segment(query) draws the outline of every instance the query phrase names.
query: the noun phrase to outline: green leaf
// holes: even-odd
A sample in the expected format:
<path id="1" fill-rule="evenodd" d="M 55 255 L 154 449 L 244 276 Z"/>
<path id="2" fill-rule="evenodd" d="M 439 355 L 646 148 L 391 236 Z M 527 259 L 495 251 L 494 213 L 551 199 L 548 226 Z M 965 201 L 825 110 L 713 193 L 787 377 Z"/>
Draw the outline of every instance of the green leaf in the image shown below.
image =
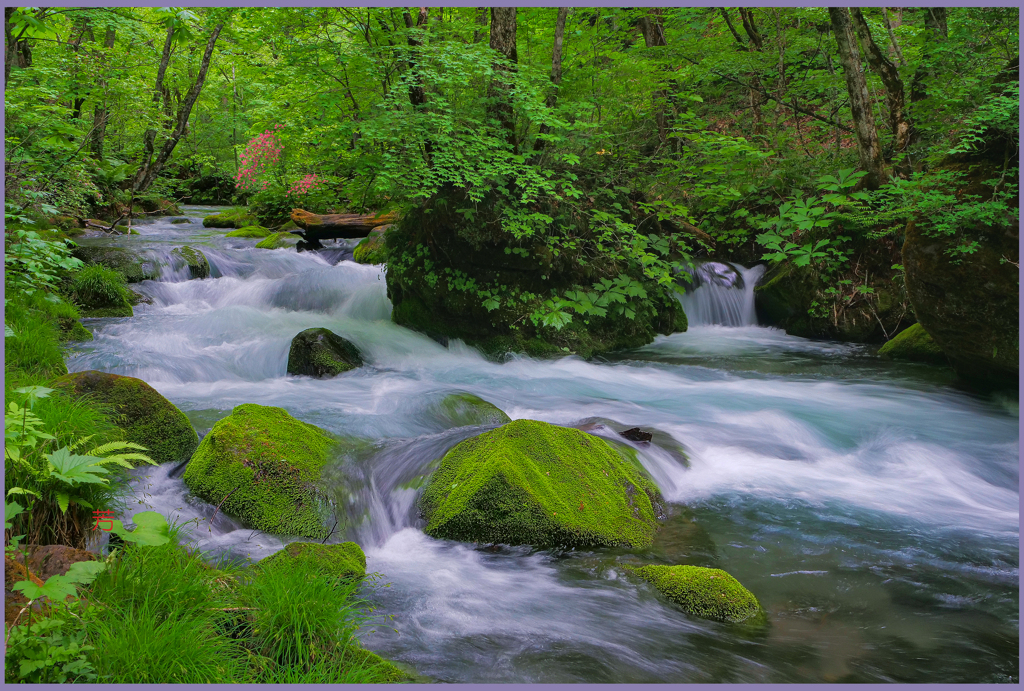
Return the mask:
<path id="1" fill-rule="evenodd" d="M 62 514 L 66 514 L 68 507 L 70 499 L 68 494 L 63 492 L 58 492 L 57 495 L 58 505 L 60 509 Z"/>
<path id="2" fill-rule="evenodd" d="M 93 456 L 87 456 L 72 454 L 66 446 L 46 456 L 51 470 L 51 476 L 73 486 L 80 484 L 104 484 L 108 481 L 98 475 L 107 474 L 109 470 L 96 463 L 102 460 Z"/>
<path id="3" fill-rule="evenodd" d="M 69 579 L 73 582 L 84 585 L 92 583 L 99 574 L 106 570 L 107 564 L 101 561 L 83 561 L 72 564 L 65 575 Z"/>
<path id="4" fill-rule="evenodd" d="M 119 520 L 114 520 L 111 532 L 117 535 L 127 542 L 132 542 L 142 546 L 157 546 L 165 544 L 170 541 L 169 527 L 165 517 L 156 512 L 148 511 L 135 514 L 132 519 L 136 526 L 136 531 L 128 532 Z"/>

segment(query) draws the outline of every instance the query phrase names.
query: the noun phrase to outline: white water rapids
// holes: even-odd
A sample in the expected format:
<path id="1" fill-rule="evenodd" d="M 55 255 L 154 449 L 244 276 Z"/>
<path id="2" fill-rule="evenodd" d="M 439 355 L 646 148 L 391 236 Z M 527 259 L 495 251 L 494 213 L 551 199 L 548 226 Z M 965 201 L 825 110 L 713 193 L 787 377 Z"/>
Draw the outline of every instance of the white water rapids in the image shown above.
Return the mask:
<path id="1" fill-rule="evenodd" d="M 222 231 L 158 220 L 138 227 L 143 235 L 100 242 L 138 248 L 163 265 L 171 248 L 189 243 L 210 259 L 214 277 L 192 281 L 173 267 L 137 287 L 154 301 L 136 307 L 134 318 L 86 320 L 96 339 L 77 346 L 68 363 L 71 370 L 96 369 L 143 378 L 186 412 L 201 435 L 240 402 L 273 405 L 337 435 L 367 440 L 333 462 L 324 474 L 351 522 L 341 539 L 356 539 L 366 551 L 369 569 L 393 585 L 366 594 L 394 621 L 362 636 L 367 646 L 436 680 L 457 682 L 932 681 L 1016 679 L 1018 629 L 1018 416 L 1016 400 L 973 397 L 950 387 L 949 375 L 934 367 L 880 362 L 866 346 L 805 340 L 753 324 L 753 303 L 740 294 L 725 308 L 697 290 L 682 298 L 692 327 L 633 352 L 589 362 L 573 357 L 542 361 L 519 355 L 498 364 L 456 341 L 446 347 L 392 323 L 382 269 L 290 250 L 256 250 L 253 240 L 225 238 Z M 568 425 L 598 424 L 593 433 L 609 435 L 635 425 L 658 432 L 653 444 L 635 446 L 673 508 L 653 548 L 641 553 L 618 550 L 563 552 L 464 544 L 425 537 L 415 504 L 423 479 L 448 448 L 487 427 L 451 428 L 430 407 L 451 391 L 471 391 L 512 416 Z M 687 617 L 620 567 L 641 562 L 697 564 L 725 568 L 759 597 L 772 619 L 766 639 L 748 639 L 724 625 Z M 138 472 L 136 488 L 144 504 L 182 521 L 199 519 L 191 534 L 204 551 L 259 559 L 288 540 L 254 532 L 222 513 L 209 525 L 215 508 L 192 497 L 171 465 Z M 358 345 L 367 365 L 333 379 L 317 380 L 285 375 L 290 339 L 310 326 L 328 328 Z M 736 268 L 750 287 L 758 271 Z M 191 208 L 195 220 L 212 210 Z"/>

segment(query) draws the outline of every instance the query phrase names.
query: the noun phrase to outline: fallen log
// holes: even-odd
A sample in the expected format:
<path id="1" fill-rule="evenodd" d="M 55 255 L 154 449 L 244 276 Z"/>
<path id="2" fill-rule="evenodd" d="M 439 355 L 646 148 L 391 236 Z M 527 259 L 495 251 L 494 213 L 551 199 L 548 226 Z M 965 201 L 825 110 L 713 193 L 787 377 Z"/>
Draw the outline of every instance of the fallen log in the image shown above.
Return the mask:
<path id="1" fill-rule="evenodd" d="M 332 214 L 320 215 L 311 213 L 301 209 L 294 209 L 291 213 L 291 219 L 300 229 L 289 231 L 299 235 L 306 241 L 310 243 L 324 239 L 349 238 L 362 238 L 368 236 L 376 227 L 394 223 L 399 219 L 396 213 L 376 214 Z"/>

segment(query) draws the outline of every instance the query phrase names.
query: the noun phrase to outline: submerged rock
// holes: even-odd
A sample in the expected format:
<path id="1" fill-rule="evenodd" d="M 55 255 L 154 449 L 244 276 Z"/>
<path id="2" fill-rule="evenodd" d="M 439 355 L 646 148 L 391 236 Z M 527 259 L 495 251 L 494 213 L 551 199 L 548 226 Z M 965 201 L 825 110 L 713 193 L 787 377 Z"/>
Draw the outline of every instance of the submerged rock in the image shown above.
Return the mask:
<path id="1" fill-rule="evenodd" d="M 148 449 L 147 453 L 156 463 L 179 462 L 189 459 L 199 443 L 197 434 L 184 414 L 143 380 L 94 370 L 69 373 L 58 380 L 59 384 L 71 387 L 75 395 L 88 396 L 108 408 L 119 417 L 117 422 L 125 434 L 125 440 L 140 444 Z"/>
<path id="2" fill-rule="evenodd" d="M 629 571 L 652 583 L 657 589 L 691 615 L 720 621 L 743 622 L 756 617 L 763 617 L 764 613 L 756 597 L 727 572 L 717 569 L 684 565 L 649 565 L 641 567 L 624 567 Z"/>
<path id="3" fill-rule="evenodd" d="M 174 224 L 186 224 L 191 222 L 189 218 L 181 217 L 183 218 L 173 218 L 169 219 L 169 223 Z"/>
<path id="4" fill-rule="evenodd" d="M 272 564 L 292 564 L 296 562 L 309 562 L 320 573 L 329 576 L 362 578 L 365 574 L 366 558 L 360 546 L 354 542 L 328 545 L 306 542 L 292 542 L 281 550 L 259 561 L 257 566 L 266 566 Z"/>
<path id="5" fill-rule="evenodd" d="M 184 246 L 173 249 L 171 253 L 172 258 L 176 258 L 185 262 L 189 269 L 190 273 L 192 279 L 202 279 L 210 276 L 210 268 L 208 260 L 202 252 L 189 246 Z"/>
<path id="6" fill-rule="evenodd" d="M 430 412 L 440 418 L 450 426 L 454 427 L 474 425 L 501 425 L 510 422 L 511 418 L 501 410 L 492 404 L 472 394 L 464 392 L 459 392 L 448 395 L 438 403 L 431 407 Z"/>
<path id="7" fill-rule="evenodd" d="M 462 442 L 447 453 L 429 482 L 419 505 L 428 522 L 424 532 L 431 536 L 457 540 L 545 546 L 625 546 L 640 548 L 650 545 L 657 529 L 661 498 L 657 488 L 634 460 L 627 458 L 603 440 L 576 430 L 531 420 L 517 420 Z"/>
<path id="8" fill-rule="evenodd" d="M 362 366 L 363 362 L 359 350 L 350 342 L 325 328 L 311 328 L 297 334 L 292 340 L 288 358 L 287 373 L 293 375 L 303 375 L 321 378 L 332 377 L 349 370 Z"/>
<path id="9" fill-rule="evenodd" d="M 880 356 L 891 359 L 923 362 L 935 364 L 948 364 L 948 361 L 942 351 L 920 324 L 914 324 L 895 336 L 881 347 L 878 352 Z"/>
<path id="10" fill-rule="evenodd" d="M 81 260 L 87 265 L 101 265 L 114 270 L 121 274 L 128 283 L 140 282 L 144 280 L 157 278 L 159 272 L 152 263 L 144 261 L 131 251 L 121 248 L 88 245 L 90 246 L 77 246 L 72 251 L 72 255 Z"/>
<path id="11" fill-rule="evenodd" d="M 329 450 L 335 442 L 322 429 L 293 418 L 282 408 L 248 404 L 235 406 L 230 415 L 218 421 L 204 438 L 183 473 L 184 482 L 195 495 L 219 507 L 221 511 L 239 518 L 256 529 L 273 534 L 295 535 L 318 539 L 326 538 L 330 531 L 325 522 L 330 514 L 330 505 L 317 484 Z"/>

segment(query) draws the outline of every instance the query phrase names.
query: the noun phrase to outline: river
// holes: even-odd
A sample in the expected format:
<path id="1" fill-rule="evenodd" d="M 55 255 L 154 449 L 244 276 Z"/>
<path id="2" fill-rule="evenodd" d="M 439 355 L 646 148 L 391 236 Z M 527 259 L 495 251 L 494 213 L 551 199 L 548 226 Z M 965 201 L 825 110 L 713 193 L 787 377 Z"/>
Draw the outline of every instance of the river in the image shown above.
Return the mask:
<path id="1" fill-rule="evenodd" d="M 76 345 L 67 360 L 70 371 L 94 369 L 143 378 L 185 412 L 201 435 L 239 403 L 271 404 L 337 435 L 362 439 L 332 461 L 324 474 L 350 525 L 331 540 L 355 539 L 367 553 L 368 571 L 382 574 L 364 593 L 387 618 L 361 635 L 364 645 L 439 682 L 1003 682 L 1019 680 L 1019 593 L 1018 400 L 960 392 L 944 368 L 880 361 L 869 346 L 801 339 L 764 326 L 699 325 L 614 358 L 538 360 L 519 355 L 496 363 L 457 341 L 447 347 L 392 323 L 382 268 L 336 261 L 355 240 L 322 254 L 254 249 L 255 240 L 229 238 L 200 224 L 213 207 L 185 207 L 191 223 L 140 222 L 138 236 L 81 240 L 135 248 L 164 263 L 172 247 L 190 243 L 208 255 L 213 277 L 194 281 L 167 265 L 160 280 L 137 285 L 154 302 L 136 306 L 134 318 L 84 320 L 96 339 Z M 670 504 L 670 514 L 647 552 L 613 549 L 558 551 L 458 543 L 426 537 L 416 511 L 417 488 L 446 449 L 488 427 L 451 428 L 430 406 L 454 390 L 475 393 L 510 415 L 578 427 L 609 437 L 633 425 L 656 431 L 654 443 L 636 449 Z M 645 562 L 723 567 L 755 594 L 769 614 L 770 626 L 761 634 L 687 616 L 620 566 Z M 133 471 L 138 504 L 190 524 L 191 538 L 212 555 L 259 559 L 282 547 L 282 539 L 249 530 L 213 507 L 190 496 L 173 464 Z M 359 346 L 367 365 L 333 379 L 319 380 L 285 375 L 290 339 L 309 327 L 327 327 Z"/>

